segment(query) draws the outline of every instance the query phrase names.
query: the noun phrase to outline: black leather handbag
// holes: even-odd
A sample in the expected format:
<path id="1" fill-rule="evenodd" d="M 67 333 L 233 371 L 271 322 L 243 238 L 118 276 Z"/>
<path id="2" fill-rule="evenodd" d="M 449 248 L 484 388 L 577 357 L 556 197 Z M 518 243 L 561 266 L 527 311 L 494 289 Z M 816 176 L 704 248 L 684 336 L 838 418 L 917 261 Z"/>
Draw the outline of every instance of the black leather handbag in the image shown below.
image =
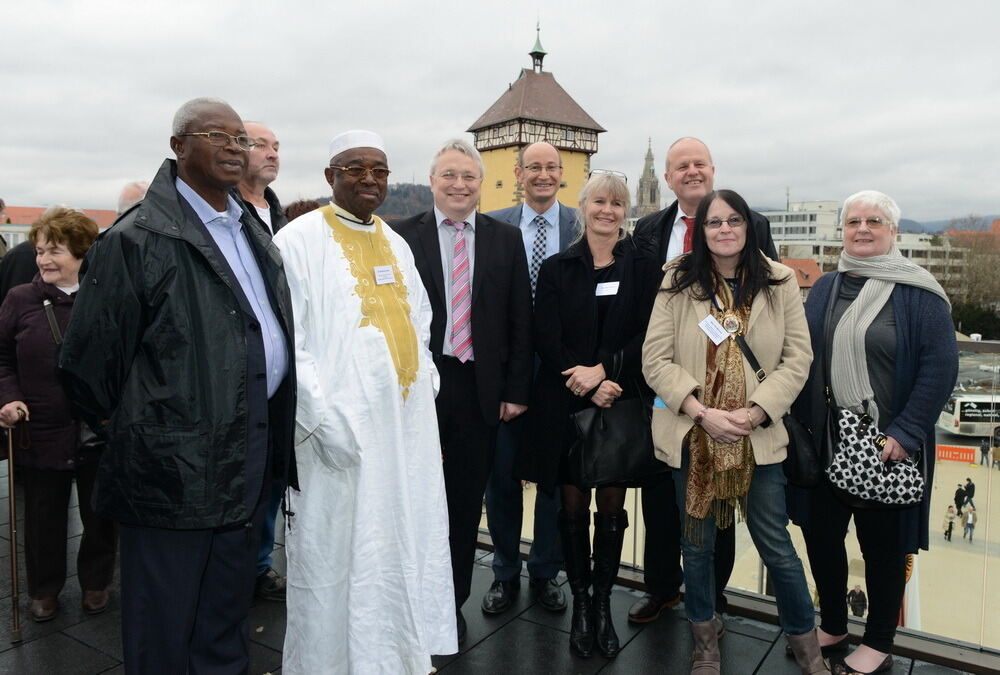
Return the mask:
<path id="1" fill-rule="evenodd" d="M 792 414 L 785 414 L 782 419 L 788 436 L 787 453 L 782 468 L 789 483 L 801 487 L 810 488 L 818 485 L 823 474 L 823 468 L 811 433 Z M 753 369 L 759 383 L 764 381 L 766 374 L 743 336 L 738 334 L 736 341 L 748 362 Z"/>
<path id="2" fill-rule="evenodd" d="M 655 457 L 651 431 L 652 401 L 643 394 L 637 397 L 617 400 L 609 409 L 592 406 L 570 415 L 578 437 L 569 453 L 571 477 L 581 486 L 590 486 L 633 481 L 667 470 L 668 466 Z M 616 374 L 611 379 L 616 382 L 621 369 L 620 355 L 615 353 L 613 369 Z"/>

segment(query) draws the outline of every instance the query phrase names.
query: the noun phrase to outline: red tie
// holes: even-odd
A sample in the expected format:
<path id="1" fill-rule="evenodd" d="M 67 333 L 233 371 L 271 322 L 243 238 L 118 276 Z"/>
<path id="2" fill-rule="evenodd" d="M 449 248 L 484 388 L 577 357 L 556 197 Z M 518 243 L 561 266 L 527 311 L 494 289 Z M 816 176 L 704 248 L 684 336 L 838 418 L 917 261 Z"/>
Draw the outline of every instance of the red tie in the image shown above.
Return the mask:
<path id="1" fill-rule="evenodd" d="M 692 249 L 692 244 L 694 228 L 694 224 L 695 218 L 682 215 L 682 219 L 687 227 L 684 237 L 684 245 L 683 252 L 688 254 Z"/>

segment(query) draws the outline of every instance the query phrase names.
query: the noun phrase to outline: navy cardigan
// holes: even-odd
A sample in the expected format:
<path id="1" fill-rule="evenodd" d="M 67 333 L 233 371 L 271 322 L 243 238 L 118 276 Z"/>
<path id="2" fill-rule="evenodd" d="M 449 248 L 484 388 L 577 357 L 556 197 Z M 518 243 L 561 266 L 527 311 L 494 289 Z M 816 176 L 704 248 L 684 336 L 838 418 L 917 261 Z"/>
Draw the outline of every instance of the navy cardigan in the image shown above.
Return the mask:
<path id="1" fill-rule="evenodd" d="M 927 481 L 922 503 L 901 510 L 901 542 L 904 552 L 911 553 L 928 548 L 928 525 L 936 446 L 934 425 L 956 382 L 958 367 L 958 357 L 954 326 L 947 303 L 934 293 L 910 285 L 897 284 L 891 294 L 896 327 L 895 376 L 890 420 L 879 420 L 884 433 L 896 439 L 911 456 L 916 456 Z M 839 273 L 831 271 L 819 279 L 810 292 L 805 308 L 814 356 L 808 382 L 793 407 L 794 416 L 813 431 L 814 439 L 825 438 L 824 364 L 826 311 L 834 281 Z M 799 526 L 809 526 L 811 517 L 804 489 L 789 486 L 788 514 Z"/>

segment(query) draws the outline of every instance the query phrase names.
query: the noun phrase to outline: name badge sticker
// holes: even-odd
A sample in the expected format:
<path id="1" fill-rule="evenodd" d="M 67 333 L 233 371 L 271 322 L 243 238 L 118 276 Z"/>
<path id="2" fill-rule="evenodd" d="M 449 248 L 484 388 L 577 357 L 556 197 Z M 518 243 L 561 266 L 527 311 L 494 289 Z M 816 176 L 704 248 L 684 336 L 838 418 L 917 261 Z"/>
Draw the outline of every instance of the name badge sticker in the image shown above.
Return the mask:
<path id="1" fill-rule="evenodd" d="M 597 296 L 608 296 L 617 295 L 619 288 L 619 281 L 615 281 L 611 282 L 598 283 L 596 287 L 595 294 Z"/>
<path id="2" fill-rule="evenodd" d="M 374 269 L 375 280 L 377 285 L 390 284 L 396 281 L 393 270 L 392 265 L 383 265 L 381 266 L 375 266 Z"/>
<path id="3" fill-rule="evenodd" d="M 697 324 L 713 342 L 717 346 L 729 337 L 729 333 L 723 327 L 714 316 L 710 315 Z"/>

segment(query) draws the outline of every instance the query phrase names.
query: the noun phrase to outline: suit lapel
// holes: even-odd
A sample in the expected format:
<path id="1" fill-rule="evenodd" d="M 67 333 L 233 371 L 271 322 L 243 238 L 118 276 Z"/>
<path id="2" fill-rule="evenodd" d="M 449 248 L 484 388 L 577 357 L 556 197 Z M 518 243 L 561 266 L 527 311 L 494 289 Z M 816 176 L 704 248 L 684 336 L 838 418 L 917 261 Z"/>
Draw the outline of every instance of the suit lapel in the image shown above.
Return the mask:
<path id="1" fill-rule="evenodd" d="M 559 250 L 564 251 L 574 239 L 576 232 L 576 218 L 574 212 L 569 208 L 560 203 L 559 208 Z"/>
<path id="2" fill-rule="evenodd" d="M 438 235 L 436 220 L 433 209 L 424 215 L 418 226 L 418 239 L 423 250 L 424 258 L 429 266 L 429 271 L 436 287 L 427 291 L 436 291 L 439 301 L 444 303 L 445 294 L 442 261 L 442 257 Z"/>
<path id="3" fill-rule="evenodd" d="M 472 290 L 472 302 L 474 306 L 483 284 L 483 278 L 491 249 L 494 231 L 477 212 L 475 216 L 476 220 L 475 241 L 474 249 L 475 253 Z"/>

